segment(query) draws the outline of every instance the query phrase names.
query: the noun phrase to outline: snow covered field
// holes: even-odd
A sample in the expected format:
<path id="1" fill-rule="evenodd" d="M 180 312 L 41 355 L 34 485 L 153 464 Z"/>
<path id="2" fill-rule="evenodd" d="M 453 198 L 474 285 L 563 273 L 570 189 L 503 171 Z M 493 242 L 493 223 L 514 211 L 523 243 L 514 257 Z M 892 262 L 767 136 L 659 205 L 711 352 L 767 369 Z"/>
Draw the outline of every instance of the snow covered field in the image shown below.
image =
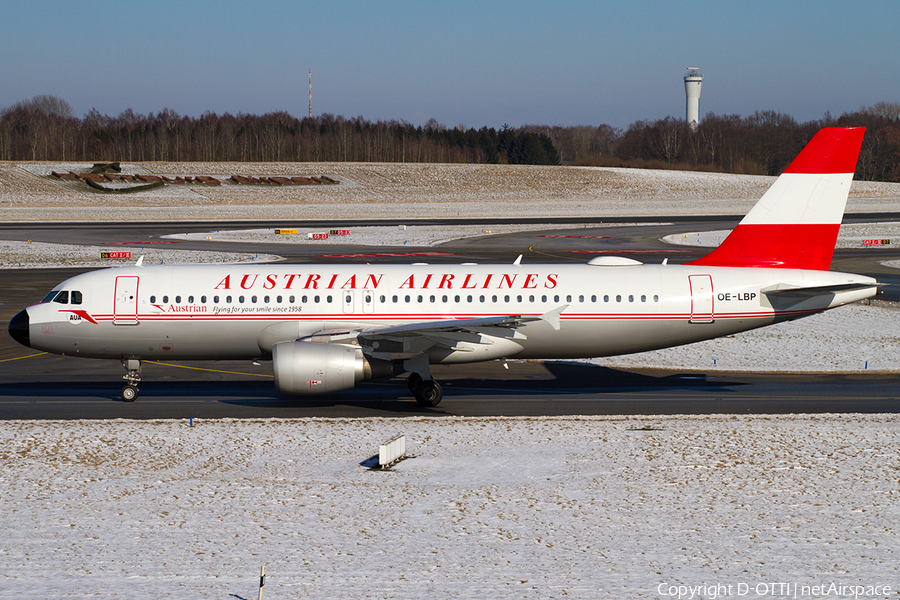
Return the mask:
<path id="1" fill-rule="evenodd" d="M 611 168 L 498 165 L 368 163 L 151 163 L 123 164 L 123 172 L 173 176 L 186 174 L 215 176 L 223 180 L 234 174 L 262 176 L 327 175 L 342 182 L 331 186 L 243 186 L 224 183 L 219 187 L 168 185 L 161 189 L 120 196 L 100 195 L 48 176 L 51 171 L 88 170 L 91 164 L 0 163 L 0 219 L 7 221 L 89 221 L 275 219 L 319 219 L 334 220 L 358 218 L 410 219 L 448 217 L 560 216 L 661 215 L 674 210 L 678 214 L 744 214 L 771 184 L 774 177 L 689 172 Z M 853 181 L 847 212 L 895 210 L 900 198 L 900 183 Z"/>
<path id="2" fill-rule="evenodd" d="M 900 454 L 900 430 L 897 415 L 819 415 L 787 417 L 742 416 L 601 418 L 282 420 L 193 422 L 5 422 L 0 425 L 3 544 L 0 550 L 0 598 L 256 598 L 259 566 L 267 564 L 266 598 L 671 598 L 671 585 L 732 585 L 732 593 L 721 598 L 794 598 L 771 584 L 892 586 L 892 593 L 861 597 L 896 597 L 900 584 Z M 408 436 L 409 458 L 389 472 L 372 472 L 357 465 L 397 432 Z M 845 595 L 797 596 L 843 599 Z"/>
<path id="3" fill-rule="evenodd" d="M 131 265 L 135 263 L 140 256 L 144 256 L 144 264 L 160 264 L 265 262 L 280 260 L 278 256 L 243 253 L 200 252 L 173 250 L 162 247 L 121 246 L 107 247 L 9 241 L 0 240 L 0 268 L 8 268 L 19 269 L 73 267 L 109 267 Z M 101 259 L 102 252 L 130 252 L 132 257 L 128 259 Z"/>
<path id="4" fill-rule="evenodd" d="M 900 243 L 900 223 L 888 221 L 877 223 L 853 223 L 841 225 L 837 241 L 836 248 L 861 248 L 866 247 L 863 241 L 875 239 L 891 239 L 894 244 Z M 719 230 L 721 231 L 688 232 L 666 236 L 663 241 L 673 244 L 696 246 L 715 247 L 721 244 L 731 230 Z"/>

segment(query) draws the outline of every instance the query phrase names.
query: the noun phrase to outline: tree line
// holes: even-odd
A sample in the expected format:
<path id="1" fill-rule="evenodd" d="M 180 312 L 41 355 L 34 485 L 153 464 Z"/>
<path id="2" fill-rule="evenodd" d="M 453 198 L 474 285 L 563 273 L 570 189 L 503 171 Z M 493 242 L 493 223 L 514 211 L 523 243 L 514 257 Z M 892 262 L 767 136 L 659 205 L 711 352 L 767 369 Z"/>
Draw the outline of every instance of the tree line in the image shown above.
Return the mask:
<path id="1" fill-rule="evenodd" d="M 128 110 L 113 118 L 92 109 L 83 119 L 75 118 L 68 102 L 52 96 L 39 96 L 0 110 L 0 160 L 59 161 L 99 161 L 253 162 L 312 161 L 491 163 L 555 165 L 560 163 L 560 157 L 549 137 L 544 134 L 505 126 L 499 130 L 486 127 L 477 130 L 460 127 L 449 129 L 432 119 L 423 127 L 400 121 L 369 121 L 361 117 L 349 119 L 329 114 L 299 119 L 282 111 L 262 115 L 206 113 L 198 118 L 179 115 L 167 108 L 156 114 L 140 115 Z"/>
<path id="2" fill-rule="evenodd" d="M 800 123 L 785 114 L 764 110 L 749 116 L 706 114 L 696 129 L 691 129 L 684 120 L 671 117 L 650 121 L 636 121 L 623 130 L 609 126 L 529 126 L 473 129 L 460 126 L 449 128 L 432 119 L 422 127 L 396 120 L 371 122 L 362 117 L 348 118 L 327 114 L 299 119 L 283 111 L 259 115 L 206 113 L 199 117 L 182 116 L 168 109 L 142 116 L 128 109 L 114 118 L 92 110 L 82 118 L 75 117 L 68 102 L 54 96 L 39 96 L 0 110 L 0 160 L 56 161 L 301 162 L 325 161 L 535 164 L 659 168 L 778 175 L 819 129 L 826 126 L 865 126 L 867 130 L 856 172 L 857 179 L 900 181 L 900 103 L 879 103 L 835 118 L 827 114 L 821 119 Z"/>
<path id="3" fill-rule="evenodd" d="M 606 125 L 597 127 L 527 126 L 523 130 L 547 134 L 559 151 L 562 164 L 694 170 L 747 174 L 779 175 L 819 129 L 829 126 L 865 126 L 866 131 L 855 175 L 856 179 L 900 182 L 900 103 L 883 102 L 835 117 L 827 114 L 821 119 L 800 123 L 788 115 L 771 111 L 759 111 L 749 116 L 706 114 L 695 131 L 684 120 L 670 117 L 653 121 L 636 121 L 623 131 Z"/>

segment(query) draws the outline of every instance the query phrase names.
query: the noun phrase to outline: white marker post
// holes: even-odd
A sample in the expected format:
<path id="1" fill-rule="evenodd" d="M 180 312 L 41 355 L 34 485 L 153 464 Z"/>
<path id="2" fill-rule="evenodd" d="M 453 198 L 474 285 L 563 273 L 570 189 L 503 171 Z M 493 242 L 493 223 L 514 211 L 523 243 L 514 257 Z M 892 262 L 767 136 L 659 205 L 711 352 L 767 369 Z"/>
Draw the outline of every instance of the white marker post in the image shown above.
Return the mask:
<path id="1" fill-rule="evenodd" d="M 264 596 L 265 581 L 266 569 L 266 565 L 261 566 L 258 600 L 263 600 Z"/>

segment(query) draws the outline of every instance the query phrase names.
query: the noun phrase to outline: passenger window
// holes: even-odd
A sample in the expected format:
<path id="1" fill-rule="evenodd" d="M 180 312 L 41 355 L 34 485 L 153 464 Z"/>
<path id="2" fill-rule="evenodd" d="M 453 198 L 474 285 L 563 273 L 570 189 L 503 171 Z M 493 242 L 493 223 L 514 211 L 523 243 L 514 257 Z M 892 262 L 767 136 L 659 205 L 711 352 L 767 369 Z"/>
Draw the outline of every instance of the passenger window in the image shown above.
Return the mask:
<path id="1" fill-rule="evenodd" d="M 609 302 L 609 295 L 604 295 L 603 300 L 604 298 L 604 302 Z"/>
<path id="2" fill-rule="evenodd" d="M 204 294 L 200 299 L 201 304 L 205 304 L 207 302 L 207 298 Z"/>
<path id="3" fill-rule="evenodd" d="M 397 295 L 393 295 L 392 297 L 392 301 L 393 303 L 397 303 L 399 300 L 398 296 Z"/>
<path id="4" fill-rule="evenodd" d="M 421 295 L 420 294 L 417 298 L 417 302 L 422 303 L 423 301 L 423 296 Z"/>
<path id="5" fill-rule="evenodd" d="M 473 301 L 473 296 L 469 295 L 467 297 L 467 302 L 472 303 Z"/>
<path id="6" fill-rule="evenodd" d="M 180 304 L 181 302 L 181 296 L 179 295 L 175 297 L 175 302 L 176 304 Z"/>
<path id="7" fill-rule="evenodd" d="M 330 295 L 329 294 L 326 298 L 326 302 L 329 303 L 331 303 L 333 299 L 334 298 Z"/>
<path id="8" fill-rule="evenodd" d="M 280 304 L 283 302 L 283 296 L 280 295 L 276 297 L 276 301 L 279 305 Z"/>
<path id="9" fill-rule="evenodd" d="M 214 304 L 218 304 L 220 300 L 220 297 L 217 295 L 213 297 L 213 302 Z"/>
<path id="10" fill-rule="evenodd" d="M 232 304 L 233 300 L 233 297 L 229 295 L 227 296 L 226 297 L 226 304 Z M 165 299 L 164 300 L 165 302 Z"/>
<path id="11" fill-rule="evenodd" d="M 486 302 L 485 301 L 485 297 L 486 296 L 482 295 L 479 297 L 479 301 L 482 303 Z"/>
<path id="12" fill-rule="evenodd" d="M 654 295 L 653 299 L 654 301 L 655 302 L 659 302 L 659 297 L 658 295 Z"/>
<path id="13" fill-rule="evenodd" d="M 633 295 L 629 295 L 628 298 L 629 302 L 634 302 L 634 297 Z"/>
<path id="14" fill-rule="evenodd" d="M 641 302 L 646 302 L 646 295 L 642 295 L 641 298 Z"/>
<path id="15" fill-rule="evenodd" d="M 255 304 L 256 302 L 257 304 L 258 297 L 255 295 L 251 297 L 251 303 Z"/>
<path id="16" fill-rule="evenodd" d="M 194 298 L 191 294 L 191 296 L 188 296 L 187 304 L 193 304 L 194 302 Z"/>
<path id="17" fill-rule="evenodd" d="M 459 303 L 461 301 L 461 297 L 459 295 L 455 295 L 457 296 L 454 296 L 454 301 L 455 303 Z"/>
<path id="18" fill-rule="evenodd" d="M 616 295 L 616 302 L 621 302 L 622 300 L 622 296 L 620 295 Z"/>
<path id="19" fill-rule="evenodd" d="M 582 295 L 579 295 L 579 302 L 582 303 L 586 300 L 583 299 L 586 298 Z"/>
<path id="20" fill-rule="evenodd" d="M 151 295 L 149 299 L 149 301 L 151 304 L 155 304 L 156 303 L 156 299 L 155 295 Z"/>
<path id="21" fill-rule="evenodd" d="M 404 299 L 406 303 L 409 303 L 411 301 L 411 297 L 408 295 L 406 295 Z"/>
<path id="22" fill-rule="evenodd" d="M 79 291 L 72 291 L 71 294 L 71 304 L 78 305 L 82 304 L 82 293 Z"/>
<path id="23" fill-rule="evenodd" d="M 560 299 L 559 295 L 554 295 L 554 302 L 559 302 L 559 297 Z"/>
<path id="24" fill-rule="evenodd" d="M 541 298 L 541 302 L 547 303 L 547 297 L 546 295 L 542 295 Z"/>
<path id="25" fill-rule="evenodd" d="M 381 303 L 385 303 L 386 301 L 386 297 L 385 295 L 381 295 L 379 298 L 379 299 Z"/>
<path id="26" fill-rule="evenodd" d="M 168 302 L 168 296 L 166 295 L 164 295 L 162 299 L 162 303 L 165 304 L 169 303 Z"/>
<path id="27" fill-rule="evenodd" d="M 297 298 L 293 295 L 292 294 L 289 298 L 289 303 L 294 304 L 295 302 L 295 298 Z M 303 302 L 305 303 L 306 301 L 305 296 Z"/>
<path id="28" fill-rule="evenodd" d="M 68 304 L 69 300 L 69 291 L 60 291 L 53 300 L 54 302 L 62 304 Z"/>
<path id="29" fill-rule="evenodd" d="M 532 302 L 532 304 L 535 300 L 535 296 L 533 295 L 529 295 L 529 302 Z"/>
<path id="30" fill-rule="evenodd" d="M 301 302 L 302 304 L 306 304 L 308 301 L 308 297 L 305 295 L 301 297 Z M 294 301 L 294 296 L 291 296 L 290 301 L 292 304 Z"/>
<path id="31" fill-rule="evenodd" d="M 523 298 L 522 295 L 517 295 L 517 302 L 521 303 Z"/>
<path id="32" fill-rule="evenodd" d="M 245 302 L 245 296 L 242 295 L 238 297 L 238 302 L 242 304 Z"/>
<path id="33" fill-rule="evenodd" d="M 591 298 L 591 302 L 596 303 L 597 301 L 597 297 L 596 295 L 592 295 Z"/>
<path id="34" fill-rule="evenodd" d="M 429 302 L 434 303 L 436 300 L 436 298 L 433 294 L 432 296 L 431 294 Z"/>
<path id="35" fill-rule="evenodd" d="M 313 297 L 314 304 L 315 303 L 319 303 L 320 301 L 320 296 L 317 295 Z"/>

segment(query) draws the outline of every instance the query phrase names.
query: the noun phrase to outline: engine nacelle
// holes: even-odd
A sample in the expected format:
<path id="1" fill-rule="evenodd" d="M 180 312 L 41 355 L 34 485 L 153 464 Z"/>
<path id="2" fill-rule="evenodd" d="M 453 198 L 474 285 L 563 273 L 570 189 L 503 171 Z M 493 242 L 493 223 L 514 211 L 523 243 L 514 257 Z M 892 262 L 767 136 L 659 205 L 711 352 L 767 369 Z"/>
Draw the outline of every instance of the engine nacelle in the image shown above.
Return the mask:
<path id="1" fill-rule="evenodd" d="M 354 388 L 357 382 L 380 377 L 389 377 L 393 375 L 393 365 L 388 361 L 371 361 L 366 358 L 359 347 L 336 344 L 293 341 L 276 343 L 272 349 L 275 385 L 279 392 L 287 394 L 325 394 Z"/>

